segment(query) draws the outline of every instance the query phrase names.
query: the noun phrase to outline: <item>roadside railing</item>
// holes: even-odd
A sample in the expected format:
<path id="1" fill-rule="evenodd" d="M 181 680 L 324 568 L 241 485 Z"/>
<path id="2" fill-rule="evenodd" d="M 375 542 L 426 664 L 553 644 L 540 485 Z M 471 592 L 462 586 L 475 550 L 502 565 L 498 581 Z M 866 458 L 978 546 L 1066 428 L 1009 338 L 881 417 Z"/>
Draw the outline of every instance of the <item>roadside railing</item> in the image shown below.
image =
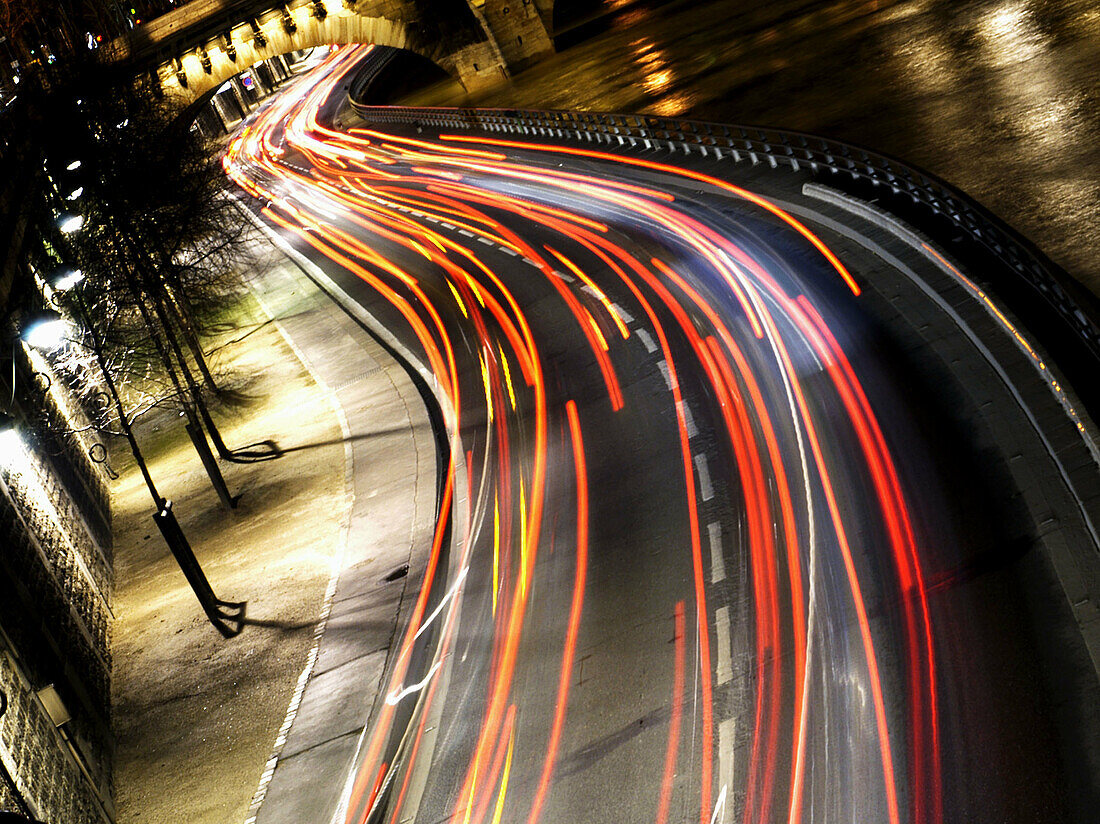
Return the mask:
<path id="1" fill-rule="evenodd" d="M 1100 326 L 1080 299 L 1071 293 L 1073 280 L 1014 230 L 983 207 L 936 177 L 882 154 L 826 138 L 790 131 L 637 115 L 539 110 L 383 107 L 353 104 L 358 114 L 371 121 L 587 142 L 611 146 L 666 150 L 691 155 L 807 171 L 827 182 L 849 181 L 880 192 L 886 190 L 950 224 L 993 255 L 1040 296 L 1092 356 L 1100 362 Z"/>

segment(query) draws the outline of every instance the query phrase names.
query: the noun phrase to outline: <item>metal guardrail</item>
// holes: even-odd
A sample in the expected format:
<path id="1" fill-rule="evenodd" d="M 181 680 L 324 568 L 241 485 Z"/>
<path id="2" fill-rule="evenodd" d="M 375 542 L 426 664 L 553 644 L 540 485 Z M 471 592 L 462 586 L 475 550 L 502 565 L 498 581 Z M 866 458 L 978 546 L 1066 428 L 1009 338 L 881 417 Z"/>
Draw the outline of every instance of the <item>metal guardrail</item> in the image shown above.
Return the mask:
<path id="1" fill-rule="evenodd" d="M 361 105 L 351 102 L 358 114 L 371 121 L 582 141 L 617 146 L 661 148 L 718 159 L 744 161 L 838 176 L 892 192 L 944 219 L 994 255 L 1040 295 L 1096 359 L 1100 360 L 1100 327 L 1066 288 L 1073 279 L 996 216 L 941 180 L 890 157 L 827 138 L 790 131 L 637 115 L 539 110 L 382 107 Z"/>

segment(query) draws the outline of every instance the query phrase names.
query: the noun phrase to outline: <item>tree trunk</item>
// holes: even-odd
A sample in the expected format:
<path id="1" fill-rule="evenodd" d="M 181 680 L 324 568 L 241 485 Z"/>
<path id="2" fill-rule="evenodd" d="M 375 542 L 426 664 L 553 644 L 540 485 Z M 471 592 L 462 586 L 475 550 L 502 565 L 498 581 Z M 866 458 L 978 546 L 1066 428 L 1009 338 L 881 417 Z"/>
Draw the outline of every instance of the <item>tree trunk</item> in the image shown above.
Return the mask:
<path id="1" fill-rule="evenodd" d="M 180 406 L 188 420 L 188 425 L 191 429 L 192 441 L 206 470 L 211 482 L 226 508 L 235 508 L 237 501 L 228 493 L 228 488 L 220 469 L 210 453 L 202 428 L 194 409 L 186 400 L 186 396 L 170 357 L 158 332 L 162 330 L 171 342 L 170 330 L 158 328 L 141 298 L 141 292 L 137 292 L 138 307 L 144 321 L 149 329 L 151 338 L 180 400 Z M 194 390 L 193 381 L 187 380 L 192 400 L 198 395 Z M 189 379 L 190 375 L 181 359 L 181 372 Z M 177 347 L 172 347 L 176 350 L 177 358 L 182 358 Z M 153 298 L 154 307 L 159 304 Z"/>
<path id="2" fill-rule="evenodd" d="M 162 278 L 161 282 L 180 331 L 207 388 L 219 395 L 220 390 L 210 370 L 197 335 L 194 330 L 193 318 L 189 308 L 176 294 L 176 290 Z"/>
<path id="3" fill-rule="evenodd" d="M 140 242 L 134 238 L 128 236 L 126 240 L 134 255 L 140 283 L 135 291 L 142 314 L 147 317 L 148 310 L 141 298 L 142 294 L 147 296 L 160 322 L 160 327 L 174 354 L 194 406 L 189 412 L 192 416 L 197 410 L 219 456 L 226 460 L 234 460 L 235 457 L 225 444 L 211 416 L 172 329 L 163 297 L 167 287 L 165 280 L 152 271 L 146 257 L 140 250 Z M 178 387 L 178 383 L 174 372 L 172 372 L 173 383 Z M 170 367 L 170 362 L 165 356 L 165 364 Z M 197 427 L 198 421 L 192 421 Z"/>

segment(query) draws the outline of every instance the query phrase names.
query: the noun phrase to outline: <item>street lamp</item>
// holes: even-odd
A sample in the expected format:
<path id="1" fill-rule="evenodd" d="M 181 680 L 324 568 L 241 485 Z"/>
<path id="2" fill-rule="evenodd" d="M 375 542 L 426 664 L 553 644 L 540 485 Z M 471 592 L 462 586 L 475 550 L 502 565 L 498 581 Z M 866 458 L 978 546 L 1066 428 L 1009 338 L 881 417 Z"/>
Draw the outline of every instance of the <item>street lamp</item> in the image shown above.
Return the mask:
<path id="1" fill-rule="evenodd" d="M 157 490 L 135 437 L 114 381 L 104 361 L 100 342 L 93 325 L 85 324 L 93 346 L 85 346 L 94 356 L 115 409 L 122 430 L 156 507 L 152 516 L 212 625 L 226 638 L 240 634 L 244 626 L 245 602 L 230 602 L 221 600 L 216 596 L 175 516 L 171 501 L 162 497 Z M 33 315 L 24 322 L 21 338 L 29 345 L 45 351 L 52 351 L 67 343 L 83 345 L 69 337 L 72 328 L 68 321 L 52 310 L 44 310 Z M 15 438 L 14 448 L 21 446 L 18 434 L 10 424 L 8 428 Z M 0 450 L 8 436 L 0 422 Z"/>
<path id="2" fill-rule="evenodd" d="M 80 269 L 74 269 L 56 273 L 50 280 L 51 288 L 59 292 L 65 292 L 78 284 L 84 280 L 84 275 Z"/>
<path id="3" fill-rule="evenodd" d="M 83 223 L 83 217 L 79 215 L 67 215 L 60 220 L 59 224 L 59 228 L 62 233 L 69 234 L 74 232 L 80 229 Z"/>
<path id="4" fill-rule="evenodd" d="M 69 341 L 70 326 L 68 322 L 55 312 L 47 310 L 37 314 L 25 324 L 21 337 L 29 345 L 36 349 L 48 352 L 54 351 Z"/>

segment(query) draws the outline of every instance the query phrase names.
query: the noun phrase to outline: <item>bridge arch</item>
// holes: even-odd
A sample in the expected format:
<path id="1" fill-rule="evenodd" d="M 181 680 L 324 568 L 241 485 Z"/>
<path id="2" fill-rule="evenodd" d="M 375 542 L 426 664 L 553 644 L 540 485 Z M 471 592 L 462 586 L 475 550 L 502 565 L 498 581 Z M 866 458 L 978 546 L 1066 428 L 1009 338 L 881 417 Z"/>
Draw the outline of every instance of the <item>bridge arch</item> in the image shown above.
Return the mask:
<path id="1" fill-rule="evenodd" d="M 554 51 L 542 15 L 552 12 L 552 0 L 447 0 L 449 13 L 434 0 L 193 0 L 139 26 L 128 38 L 116 40 L 109 49 L 111 59 L 155 69 L 162 88 L 190 103 L 256 63 L 278 55 L 325 45 L 364 43 L 404 49 L 429 59 L 471 91 L 497 83 Z"/>
<path id="2" fill-rule="evenodd" d="M 279 13 L 268 15 L 254 25 L 246 23 L 230 29 L 228 37 L 224 35 L 159 66 L 157 72 L 162 88 L 186 104 L 200 100 L 231 78 L 272 57 L 318 46 L 362 43 L 406 49 L 433 61 L 449 74 L 462 78 L 456 55 L 440 56 L 422 48 L 410 35 L 404 22 L 380 17 L 370 17 L 341 10 L 319 19 L 311 14 L 309 7 L 304 6 L 289 12 L 289 22 Z"/>

